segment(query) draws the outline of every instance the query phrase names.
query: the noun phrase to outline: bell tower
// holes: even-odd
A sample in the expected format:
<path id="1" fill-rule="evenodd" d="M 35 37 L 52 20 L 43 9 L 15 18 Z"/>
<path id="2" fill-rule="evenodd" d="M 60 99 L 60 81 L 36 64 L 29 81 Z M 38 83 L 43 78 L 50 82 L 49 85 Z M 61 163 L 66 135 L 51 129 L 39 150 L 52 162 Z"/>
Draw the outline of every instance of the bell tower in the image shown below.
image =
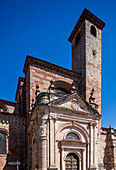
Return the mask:
<path id="1" fill-rule="evenodd" d="M 76 72 L 81 73 L 82 77 L 82 81 L 80 87 L 80 93 L 87 101 L 91 103 L 93 107 L 99 111 L 100 114 L 101 112 L 101 32 L 105 25 L 105 23 L 98 18 L 96 16 L 86 9 L 84 9 L 84 10 L 80 17 L 71 34 L 68 40 L 72 43 L 72 70 Z"/>

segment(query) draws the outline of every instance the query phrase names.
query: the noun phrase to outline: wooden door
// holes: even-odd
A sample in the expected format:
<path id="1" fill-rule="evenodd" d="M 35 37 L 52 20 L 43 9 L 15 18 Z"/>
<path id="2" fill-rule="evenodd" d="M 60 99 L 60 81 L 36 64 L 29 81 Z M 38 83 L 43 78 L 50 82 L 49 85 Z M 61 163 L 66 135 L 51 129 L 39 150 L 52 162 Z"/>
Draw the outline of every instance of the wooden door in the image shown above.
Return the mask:
<path id="1" fill-rule="evenodd" d="M 67 155 L 66 160 L 66 170 L 79 170 L 79 159 L 77 155 L 73 153 L 71 153 Z"/>

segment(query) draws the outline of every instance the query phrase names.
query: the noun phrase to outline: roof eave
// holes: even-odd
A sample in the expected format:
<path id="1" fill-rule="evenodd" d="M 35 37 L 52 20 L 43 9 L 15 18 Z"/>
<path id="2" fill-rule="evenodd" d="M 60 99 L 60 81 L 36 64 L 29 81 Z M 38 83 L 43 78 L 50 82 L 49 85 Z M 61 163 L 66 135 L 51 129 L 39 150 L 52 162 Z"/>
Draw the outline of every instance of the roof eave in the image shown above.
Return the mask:
<path id="1" fill-rule="evenodd" d="M 80 79 L 81 78 L 81 74 L 79 73 L 77 73 L 73 71 L 57 65 L 51 63 L 37 58 L 27 55 L 26 58 L 26 60 L 24 66 L 23 72 L 26 74 L 27 70 L 29 65 L 31 65 L 35 63 L 41 67 L 45 68 L 43 67 L 45 67 L 49 69 L 50 70 L 55 70 L 55 71 L 63 73 L 72 77 L 74 76 L 75 78 L 75 76 Z"/>

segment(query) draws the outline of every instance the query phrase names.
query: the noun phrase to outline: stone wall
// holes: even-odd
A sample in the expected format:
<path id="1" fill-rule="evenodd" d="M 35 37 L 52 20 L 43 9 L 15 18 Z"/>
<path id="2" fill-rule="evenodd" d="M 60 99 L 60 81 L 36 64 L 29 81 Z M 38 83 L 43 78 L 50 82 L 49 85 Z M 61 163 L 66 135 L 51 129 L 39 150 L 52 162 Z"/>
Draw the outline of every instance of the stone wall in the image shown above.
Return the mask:
<path id="1" fill-rule="evenodd" d="M 6 148 L 6 154 L 0 154 L 0 169 L 9 170 L 15 170 L 16 168 L 16 166 L 14 166 L 8 165 L 8 162 L 16 162 L 18 160 L 20 162 L 21 162 L 20 170 L 23 169 L 24 169 L 25 155 L 25 118 L 23 118 L 19 115 L 13 115 L 2 113 L 2 115 L 0 117 L 0 122 L 1 120 L 0 126 L 0 130 L 6 133 L 6 143 L 7 141 Z"/>
<path id="2" fill-rule="evenodd" d="M 87 20 L 85 19 L 81 25 L 78 29 L 72 41 L 72 70 L 74 70 L 74 71 L 82 74 L 81 89 L 80 91 L 84 98 L 89 102 L 90 94 L 93 88 L 94 90 L 94 94 L 95 100 L 94 102 L 99 106 L 98 109 L 99 113 L 101 113 L 101 30 L 94 25 L 95 28 L 97 33 L 96 35 L 97 35 L 96 37 L 91 34 L 91 27 L 93 24 Z M 77 44 L 76 42 L 78 37 L 78 36 L 79 35 L 80 37 Z"/>
<path id="3" fill-rule="evenodd" d="M 80 93 L 86 100 L 86 95 L 85 90 L 86 92 L 86 74 L 85 69 L 86 71 L 85 62 L 85 30 L 84 25 L 85 27 L 84 21 L 78 30 L 73 40 L 72 41 L 72 70 L 78 73 L 81 73 L 82 75 L 81 80 Z M 79 34 L 80 36 L 80 38 L 77 45 L 76 40 L 76 39 Z"/>
<path id="4" fill-rule="evenodd" d="M 101 30 L 94 25 L 95 29 L 96 29 L 96 37 L 91 34 L 91 26 L 93 26 L 93 24 L 90 22 L 86 20 L 85 21 L 85 46 L 86 64 L 86 100 L 89 101 L 90 94 L 92 90 L 93 89 L 94 89 L 94 93 L 93 97 L 95 97 L 95 101 L 94 102 L 99 106 L 98 109 L 99 113 L 101 113 Z"/>
<path id="5" fill-rule="evenodd" d="M 85 111 L 83 115 L 78 109 L 80 109 L 76 107 L 77 110 L 71 109 L 72 103 L 73 105 L 74 94 L 73 94 L 60 101 L 60 100 L 55 103 L 53 103 L 53 107 L 48 105 L 43 104 L 37 105 L 33 109 L 28 126 L 28 158 L 27 160 L 28 168 L 30 167 L 35 168 L 36 164 L 40 170 L 49 169 L 65 169 L 65 158 L 68 153 L 76 153 L 79 157 L 80 162 L 79 165 L 82 170 L 84 170 L 87 168 L 92 167 L 94 168 L 98 166 L 98 120 L 100 119 L 100 115 L 94 114 L 94 115 Z M 66 141 L 66 134 L 72 132 L 78 135 L 80 139 L 79 141 Z M 82 99 L 78 99 L 79 107 L 81 107 Z M 90 142 L 90 145 L 87 143 Z"/>

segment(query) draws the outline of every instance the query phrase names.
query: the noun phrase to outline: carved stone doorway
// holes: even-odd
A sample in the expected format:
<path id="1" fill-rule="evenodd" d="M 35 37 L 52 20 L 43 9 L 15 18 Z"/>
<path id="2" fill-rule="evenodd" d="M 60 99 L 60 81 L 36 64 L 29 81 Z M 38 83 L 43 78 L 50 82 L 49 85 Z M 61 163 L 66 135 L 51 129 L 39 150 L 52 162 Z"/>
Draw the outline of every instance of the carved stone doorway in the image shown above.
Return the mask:
<path id="1" fill-rule="evenodd" d="M 69 153 L 66 157 L 66 161 L 65 166 L 66 168 L 64 169 L 69 170 L 79 170 L 79 159 L 77 155 L 73 153 Z"/>

